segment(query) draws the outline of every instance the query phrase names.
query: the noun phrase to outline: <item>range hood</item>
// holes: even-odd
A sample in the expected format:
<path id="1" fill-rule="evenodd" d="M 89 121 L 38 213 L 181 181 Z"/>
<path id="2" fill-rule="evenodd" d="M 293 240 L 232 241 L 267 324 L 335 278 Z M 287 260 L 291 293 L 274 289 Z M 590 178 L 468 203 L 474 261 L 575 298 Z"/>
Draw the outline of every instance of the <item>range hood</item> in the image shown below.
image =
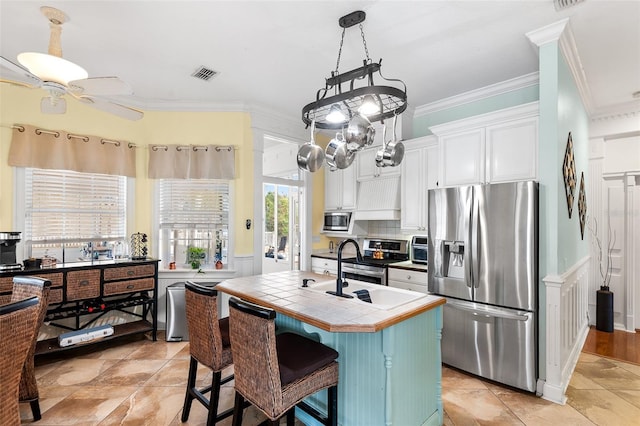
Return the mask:
<path id="1" fill-rule="evenodd" d="M 391 177 L 379 177 L 368 180 L 360 181 L 358 186 L 357 203 L 357 207 L 353 214 L 352 220 L 400 220 L 400 176 L 393 176 Z"/>

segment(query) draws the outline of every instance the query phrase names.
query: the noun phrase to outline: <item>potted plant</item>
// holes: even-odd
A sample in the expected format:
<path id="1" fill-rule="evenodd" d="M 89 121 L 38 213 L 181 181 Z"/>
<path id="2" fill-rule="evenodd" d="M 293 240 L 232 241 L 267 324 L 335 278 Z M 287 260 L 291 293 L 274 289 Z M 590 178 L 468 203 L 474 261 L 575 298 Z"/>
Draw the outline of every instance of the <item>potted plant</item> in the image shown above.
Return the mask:
<path id="1" fill-rule="evenodd" d="M 198 247 L 190 246 L 187 252 L 187 262 L 191 264 L 192 269 L 200 269 L 201 265 L 201 262 L 205 259 L 206 255 L 206 250 Z"/>

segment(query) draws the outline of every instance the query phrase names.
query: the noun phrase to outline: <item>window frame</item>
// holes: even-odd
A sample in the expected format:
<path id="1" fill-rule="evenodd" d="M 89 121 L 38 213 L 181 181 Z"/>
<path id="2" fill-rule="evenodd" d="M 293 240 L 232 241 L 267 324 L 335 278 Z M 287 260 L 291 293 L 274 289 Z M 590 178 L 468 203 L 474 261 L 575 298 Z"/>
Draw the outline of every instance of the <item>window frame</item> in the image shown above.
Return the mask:
<path id="1" fill-rule="evenodd" d="M 152 248 L 152 255 L 160 260 L 159 267 L 160 272 L 170 271 L 169 267 L 170 259 L 161 259 L 160 234 L 160 187 L 161 179 L 153 179 L 152 202 L 152 227 L 151 234 Z M 225 264 L 225 271 L 233 270 L 234 260 L 235 221 L 234 211 L 235 209 L 235 179 L 227 179 L 229 203 L 228 220 L 227 224 L 228 228 L 227 255 L 227 264 Z M 184 271 L 195 272 L 193 269 L 185 268 L 180 264 L 176 264 L 176 269 L 171 271 L 186 272 Z M 203 269 L 208 272 L 215 271 L 215 269 Z"/>
<path id="2" fill-rule="evenodd" d="M 26 168 L 22 167 L 14 167 L 14 194 L 13 198 L 14 212 L 14 229 L 23 233 L 21 236 L 22 240 L 16 247 L 16 256 L 17 260 L 26 258 L 31 255 L 24 241 L 24 235 L 26 223 L 26 199 L 25 195 L 26 191 Z M 126 177 L 126 209 L 125 218 L 126 224 L 125 233 L 125 237 L 128 241 L 129 236 L 133 233 L 135 216 L 135 178 L 130 177 Z"/>

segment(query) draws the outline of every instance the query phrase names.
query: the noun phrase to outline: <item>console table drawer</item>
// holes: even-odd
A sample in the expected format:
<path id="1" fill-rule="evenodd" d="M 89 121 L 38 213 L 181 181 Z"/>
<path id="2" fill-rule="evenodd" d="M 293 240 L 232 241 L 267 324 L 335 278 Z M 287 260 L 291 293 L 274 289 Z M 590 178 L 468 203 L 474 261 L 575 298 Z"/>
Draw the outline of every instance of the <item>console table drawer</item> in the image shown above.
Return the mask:
<path id="1" fill-rule="evenodd" d="M 155 285 L 155 278 L 145 278 L 141 279 L 116 282 L 104 283 L 104 296 L 109 296 L 119 294 L 129 293 L 147 290 L 153 290 Z"/>
<path id="2" fill-rule="evenodd" d="M 89 270 L 71 271 L 67 272 L 66 300 L 69 301 L 96 298 L 100 296 L 100 269 L 91 269 Z"/>
<path id="3" fill-rule="evenodd" d="M 155 265 L 151 264 L 141 265 L 110 268 L 106 268 L 104 271 L 104 281 L 110 281 L 143 277 L 154 276 L 156 269 Z"/>

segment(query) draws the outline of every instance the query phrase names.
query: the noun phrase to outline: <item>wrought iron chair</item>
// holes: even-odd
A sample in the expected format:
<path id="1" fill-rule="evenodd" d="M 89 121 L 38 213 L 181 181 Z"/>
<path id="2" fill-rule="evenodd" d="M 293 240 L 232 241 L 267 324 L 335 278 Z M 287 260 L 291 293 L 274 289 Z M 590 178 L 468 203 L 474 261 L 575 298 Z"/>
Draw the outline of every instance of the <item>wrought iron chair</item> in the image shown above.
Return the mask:
<path id="1" fill-rule="evenodd" d="M 326 418 L 316 418 L 327 425 L 337 425 L 337 396 L 338 374 L 337 352 L 331 348 L 300 335 L 287 332 L 275 335 L 275 311 L 232 297 L 229 302 L 230 312 L 230 337 L 234 353 L 235 397 L 233 426 L 240 426 L 242 422 L 244 404 L 246 399 L 266 415 L 271 425 L 278 425 L 280 418 L 286 415 L 288 425 L 294 425 L 295 407 L 306 397 L 320 390 L 328 388 L 328 414 Z"/>

